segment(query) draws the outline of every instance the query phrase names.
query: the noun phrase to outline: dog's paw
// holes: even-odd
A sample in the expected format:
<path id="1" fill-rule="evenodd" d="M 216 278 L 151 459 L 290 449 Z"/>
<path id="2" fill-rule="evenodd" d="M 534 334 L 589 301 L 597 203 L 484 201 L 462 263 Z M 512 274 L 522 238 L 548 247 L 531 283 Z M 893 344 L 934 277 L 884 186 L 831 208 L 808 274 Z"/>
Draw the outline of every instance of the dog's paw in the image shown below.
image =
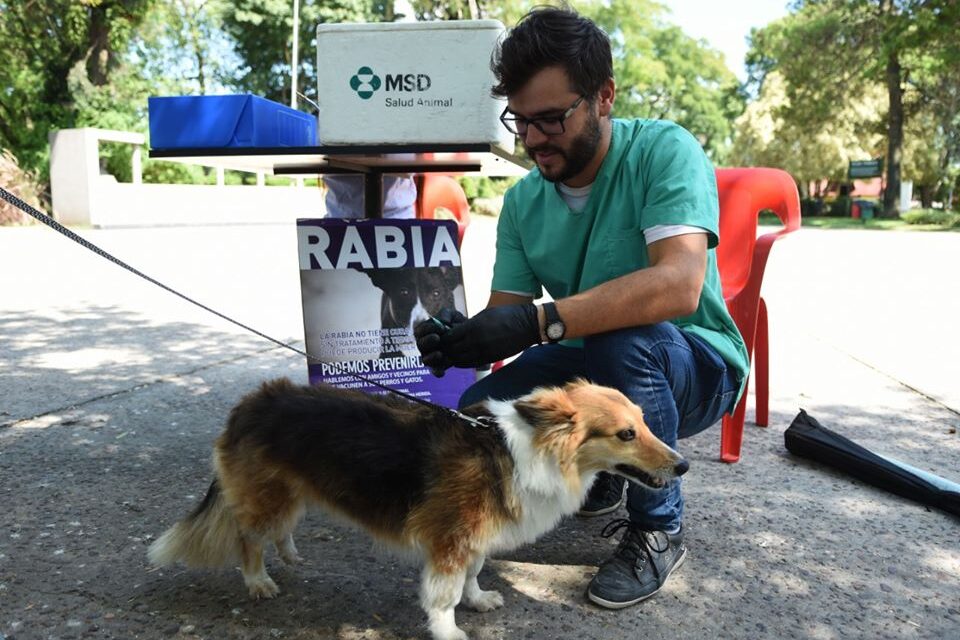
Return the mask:
<path id="1" fill-rule="evenodd" d="M 274 598 L 280 591 L 275 582 L 271 578 L 267 577 L 264 579 L 250 582 L 247 584 L 250 597 L 257 600 L 262 598 L 269 599 Z"/>
<path id="2" fill-rule="evenodd" d="M 434 610 L 428 611 L 429 622 L 428 626 L 432 640 L 468 640 L 467 634 L 456 625 L 453 609 Z"/>
<path id="3" fill-rule="evenodd" d="M 487 591 L 481 591 L 476 595 L 470 598 L 467 603 L 473 609 L 480 612 L 485 612 L 493 610 L 503 606 L 504 602 L 503 596 L 497 590 L 489 590 Z"/>
<path id="4" fill-rule="evenodd" d="M 284 563 L 291 565 L 297 564 L 303 561 L 303 558 L 299 555 L 291 535 L 288 535 L 286 538 L 276 543 L 278 554 Z"/>
<path id="5" fill-rule="evenodd" d="M 468 634 L 458 627 L 455 626 L 450 629 L 445 628 L 441 630 L 431 628 L 431 633 L 433 640 L 469 640 Z"/>

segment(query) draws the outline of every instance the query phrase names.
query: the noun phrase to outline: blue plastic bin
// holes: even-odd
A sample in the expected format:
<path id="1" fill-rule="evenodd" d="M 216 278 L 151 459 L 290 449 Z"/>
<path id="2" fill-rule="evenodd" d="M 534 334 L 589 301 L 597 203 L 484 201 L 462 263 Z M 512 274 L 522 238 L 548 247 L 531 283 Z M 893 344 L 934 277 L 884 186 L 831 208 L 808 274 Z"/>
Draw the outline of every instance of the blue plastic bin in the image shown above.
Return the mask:
<path id="1" fill-rule="evenodd" d="M 148 101 L 150 144 L 153 149 L 213 148 L 233 147 L 285 147 L 312 146 L 317 144 L 317 125 L 315 117 L 280 104 L 254 95 L 238 95 L 150 97 Z"/>

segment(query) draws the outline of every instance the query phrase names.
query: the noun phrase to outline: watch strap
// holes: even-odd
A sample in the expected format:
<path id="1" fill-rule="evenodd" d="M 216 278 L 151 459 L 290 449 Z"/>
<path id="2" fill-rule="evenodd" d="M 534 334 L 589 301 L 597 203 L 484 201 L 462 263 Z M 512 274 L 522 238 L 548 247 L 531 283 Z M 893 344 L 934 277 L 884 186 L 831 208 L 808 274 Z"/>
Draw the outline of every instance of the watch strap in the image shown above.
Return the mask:
<path id="1" fill-rule="evenodd" d="M 563 328 L 563 324 L 554 302 L 548 302 L 543 304 L 545 322 L 544 333 L 546 336 L 549 343 L 554 343 L 558 342 L 562 339 L 562 335 L 558 338 L 554 339 L 549 334 L 549 327 L 553 324 L 560 324 Z"/>

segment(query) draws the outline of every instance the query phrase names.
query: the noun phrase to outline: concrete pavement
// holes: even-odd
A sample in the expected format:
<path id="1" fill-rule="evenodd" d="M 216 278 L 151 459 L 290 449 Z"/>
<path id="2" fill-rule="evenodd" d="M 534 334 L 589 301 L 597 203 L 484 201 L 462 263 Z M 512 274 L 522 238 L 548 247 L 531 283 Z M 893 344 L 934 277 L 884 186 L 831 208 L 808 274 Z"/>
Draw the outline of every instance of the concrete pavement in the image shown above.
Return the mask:
<path id="1" fill-rule="evenodd" d="M 681 444 L 693 467 L 685 479 L 689 558 L 661 594 L 644 604 L 615 613 L 586 604 L 582 593 L 595 568 L 616 545 L 596 535 L 608 519 L 568 519 L 542 541 L 488 563 L 479 581 L 504 592 L 506 607 L 487 614 L 458 611 L 458 622 L 474 638 L 960 638 L 960 549 L 957 519 L 881 492 L 826 468 L 790 456 L 783 447 L 783 432 L 801 406 L 824 424 L 871 449 L 960 481 L 960 340 L 957 331 L 960 234 L 803 230 L 773 246 L 764 287 L 771 323 L 771 427 L 747 425 L 740 464 L 720 464 L 718 426 Z M 300 528 L 297 542 L 306 564 L 288 569 L 271 557 L 268 564 L 283 592 L 275 601 L 249 602 L 237 571 L 152 570 L 146 563 L 146 545 L 201 497 L 209 480 L 209 448 L 233 402 L 263 380 L 284 374 L 305 382 L 305 365 L 297 358 L 136 278 L 45 228 L 0 228 L 0 634 L 0 638 L 303 638 L 384 639 L 424 637 L 416 594 L 417 570 L 373 549 L 364 536 L 320 514 L 310 514 Z M 80 231 L 83 235 L 169 285 L 280 339 L 302 338 L 294 229 L 280 225 Z M 465 255 L 468 303 L 476 311 L 486 299 L 494 222 L 477 217 L 467 236 Z"/>

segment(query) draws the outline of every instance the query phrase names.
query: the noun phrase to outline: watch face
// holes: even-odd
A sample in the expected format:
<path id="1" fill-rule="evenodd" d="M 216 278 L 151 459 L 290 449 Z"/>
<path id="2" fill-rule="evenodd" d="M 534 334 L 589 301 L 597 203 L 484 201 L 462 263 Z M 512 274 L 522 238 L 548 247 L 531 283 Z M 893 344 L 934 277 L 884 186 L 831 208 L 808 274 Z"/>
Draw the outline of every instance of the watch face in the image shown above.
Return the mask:
<path id="1" fill-rule="evenodd" d="M 558 340 L 563 336 L 565 327 L 562 322 L 555 322 L 550 324 L 546 328 L 546 333 L 547 337 L 553 340 Z"/>

